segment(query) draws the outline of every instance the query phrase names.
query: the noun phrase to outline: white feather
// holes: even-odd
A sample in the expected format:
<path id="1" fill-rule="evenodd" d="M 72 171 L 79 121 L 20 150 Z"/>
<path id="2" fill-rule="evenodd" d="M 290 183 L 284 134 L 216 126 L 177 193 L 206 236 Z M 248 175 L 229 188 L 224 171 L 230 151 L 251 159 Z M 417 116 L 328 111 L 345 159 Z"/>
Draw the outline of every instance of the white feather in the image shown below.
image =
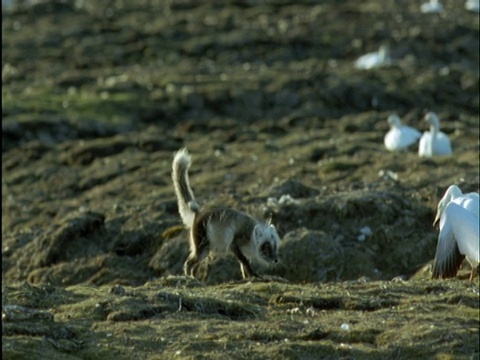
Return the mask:
<path id="1" fill-rule="evenodd" d="M 436 217 L 434 222 L 437 222 L 440 218 L 446 206 L 451 202 L 453 202 L 460 206 L 464 208 L 478 217 L 479 215 L 479 206 L 480 198 L 478 193 L 471 193 L 463 194 L 459 187 L 455 185 L 451 185 L 446 191 L 444 195 L 438 204 Z"/>
<path id="2" fill-rule="evenodd" d="M 461 206 L 451 201 L 445 208 L 440 220 L 440 230 L 437 251 L 437 258 L 439 262 L 444 261 L 454 250 L 454 245 L 458 246 L 459 252 L 466 257 L 472 267 L 476 267 L 479 263 L 480 259 L 479 250 L 479 219 L 477 214 L 477 216 Z"/>
<path id="3" fill-rule="evenodd" d="M 455 185 L 451 185 L 447 190 L 445 194 L 438 204 L 435 222 L 440 219 L 440 228 L 437 247 L 434 264 L 434 271 L 441 275 L 452 262 L 456 254 L 456 246 L 460 254 L 465 256 L 467 260 L 474 270 L 478 265 L 480 260 L 479 247 L 479 207 L 480 197 L 478 193 L 472 193 L 462 194 L 461 190 Z"/>

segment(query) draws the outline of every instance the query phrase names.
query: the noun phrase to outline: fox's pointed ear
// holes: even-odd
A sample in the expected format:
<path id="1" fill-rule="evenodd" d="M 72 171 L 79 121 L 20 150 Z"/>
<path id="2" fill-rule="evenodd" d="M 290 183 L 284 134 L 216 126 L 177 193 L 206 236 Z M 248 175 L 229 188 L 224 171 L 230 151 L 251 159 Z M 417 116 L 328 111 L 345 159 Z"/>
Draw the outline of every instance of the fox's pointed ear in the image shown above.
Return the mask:
<path id="1" fill-rule="evenodd" d="M 274 224 L 272 222 L 272 218 L 271 216 L 268 220 L 268 225 L 272 228 L 276 230 L 276 228 Z"/>
<path id="2" fill-rule="evenodd" d="M 255 225 L 254 229 L 254 233 L 256 237 L 259 237 L 261 234 L 261 230 L 258 224 L 256 225 Z"/>
<path id="3" fill-rule="evenodd" d="M 263 232 L 260 224 L 258 224 L 254 227 L 253 234 L 253 240 L 255 245 L 258 246 L 260 245 L 260 242 L 263 237 Z"/>

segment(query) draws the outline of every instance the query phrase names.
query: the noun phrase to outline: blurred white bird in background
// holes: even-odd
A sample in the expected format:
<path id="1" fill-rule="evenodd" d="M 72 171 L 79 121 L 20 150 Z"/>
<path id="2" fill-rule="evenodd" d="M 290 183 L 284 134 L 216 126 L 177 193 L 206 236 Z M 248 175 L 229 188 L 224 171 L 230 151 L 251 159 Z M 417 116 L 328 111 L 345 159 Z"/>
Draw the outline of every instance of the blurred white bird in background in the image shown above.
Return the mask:
<path id="1" fill-rule="evenodd" d="M 440 131 L 440 122 L 438 116 L 433 112 L 429 112 L 425 115 L 425 119 L 430 125 L 430 131 L 424 132 L 420 139 L 419 146 L 419 156 L 424 157 L 429 157 L 439 155 L 448 155 L 452 154 L 452 149 L 449 137 L 444 133 Z"/>
<path id="2" fill-rule="evenodd" d="M 412 127 L 402 124 L 400 119 L 397 114 L 391 114 L 387 120 L 390 126 L 390 130 L 386 134 L 384 138 L 384 144 L 387 149 L 391 151 L 396 151 L 400 150 L 405 149 L 417 142 L 421 135 L 419 131 Z"/>
<path id="3" fill-rule="evenodd" d="M 439 234 L 437 248 L 432 270 L 432 278 L 446 278 L 456 276 L 459 268 L 465 257 L 471 266 L 470 282 L 475 276 L 476 269 L 480 261 L 479 244 L 479 206 L 480 198 L 478 193 L 472 193 L 462 194 L 461 190 L 455 185 L 451 185 L 448 189 L 438 205 L 434 225 L 440 220 Z"/>
<path id="4" fill-rule="evenodd" d="M 424 13 L 439 13 L 443 11 L 443 5 L 441 4 L 439 0 L 430 0 L 430 1 L 421 5 L 421 12 Z"/>
<path id="5" fill-rule="evenodd" d="M 480 12 L 480 7 L 479 0 L 466 0 L 465 5 L 465 9 L 469 11 L 476 12 Z"/>
<path id="6" fill-rule="evenodd" d="M 355 62 L 355 68 L 360 69 L 364 69 L 366 70 L 387 65 L 391 63 L 390 53 L 390 49 L 388 45 L 382 45 L 377 52 L 368 53 L 359 57 Z"/>

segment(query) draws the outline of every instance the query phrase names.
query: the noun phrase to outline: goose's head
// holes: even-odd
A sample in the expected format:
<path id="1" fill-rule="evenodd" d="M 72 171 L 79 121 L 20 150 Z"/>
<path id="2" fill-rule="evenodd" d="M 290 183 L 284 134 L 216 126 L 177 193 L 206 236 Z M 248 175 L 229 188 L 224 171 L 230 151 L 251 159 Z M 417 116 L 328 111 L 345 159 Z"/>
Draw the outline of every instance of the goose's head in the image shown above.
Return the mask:
<path id="1" fill-rule="evenodd" d="M 389 61 L 390 59 L 390 46 L 387 44 L 382 44 L 379 48 L 378 53 L 379 57 L 382 62 L 385 61 Z"/>
<path id="2" fill-rule="evenodd" d="M 401 121 L 398 115 L 397 114 L 393 114 L 388 117 L 387 121 L 389 124 L 391 128 L 401 127 Z"/>
<path id="3" fill-rule="evenodd" d="M 424 120 L 428 123 L 429 123 L 431 127 L 433 127 L 437 129 L 439 129 L 439 119 L 435 112 L 429 112 L 425 115 Z"/>
<path id="4" fill-rule="evenodd" d="M 437 208 L 436 216 L 433 223 L 434 227 L 439 221 L 447 204 L 454 199 L 462 195 L 462 192 L 459 187 L 455 185 L 451 185 L 446 191 L 443 197 L 442 198 L 439 202 Z"/>

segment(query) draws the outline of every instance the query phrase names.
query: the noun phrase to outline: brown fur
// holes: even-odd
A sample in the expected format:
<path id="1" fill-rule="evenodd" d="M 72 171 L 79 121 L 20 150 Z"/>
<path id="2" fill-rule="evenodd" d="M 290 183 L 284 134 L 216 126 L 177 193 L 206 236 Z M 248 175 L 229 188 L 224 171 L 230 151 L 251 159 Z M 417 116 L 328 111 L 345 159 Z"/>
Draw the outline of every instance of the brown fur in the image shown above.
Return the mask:
<path id="1" fill-rule="evenodd" d="M 190 253 L 184 263 L 184 273 L 188 276 L 194 276 L 199 264 L 210 252 L 223 254 L 232 253 L 239 262 L 243 278 L 259 275 L 251 267 L 248 258 L 257 259 L 266 263 L 274 263 L 278 262 L 277 253 L 280 240 L 273 225 L 257 221 L 245 213 L 229 208 L 216 208 L 201 210 L 196 202 L 189 184 L 188 170 L 191 162 L 190 157 L 186 149 L 182 149 L 174 156 L 172 177 L 178 202 L 179 212 L 185 225 L 190 229 Z"/>
<path id="2" fill-rule="evenodd" d="M 237 227 L 231 242 L 230 250 L 235 256 L 240 264 L 243 277 L 258 276 L 252 269 L 247 259 L 239 247 L 248 244 L 251 240 L 251 236 L 255 225 L 255 221 L 247 215 L 229 208 L 215 208 L 202 211 L 197 213 L 190 233 L 191 241 L 191 249 L 190 254 L 184 264 L 184 271 L 186 275 L 193 276 L 199 262 L 206 257 L 210 250 L 210 243 L 208 238 L 207 229 L 208 224 L 216 221 L 220 223 L 222 222 L 226 224 L 232 221 L 242 223 L 242 225 Z"/>

